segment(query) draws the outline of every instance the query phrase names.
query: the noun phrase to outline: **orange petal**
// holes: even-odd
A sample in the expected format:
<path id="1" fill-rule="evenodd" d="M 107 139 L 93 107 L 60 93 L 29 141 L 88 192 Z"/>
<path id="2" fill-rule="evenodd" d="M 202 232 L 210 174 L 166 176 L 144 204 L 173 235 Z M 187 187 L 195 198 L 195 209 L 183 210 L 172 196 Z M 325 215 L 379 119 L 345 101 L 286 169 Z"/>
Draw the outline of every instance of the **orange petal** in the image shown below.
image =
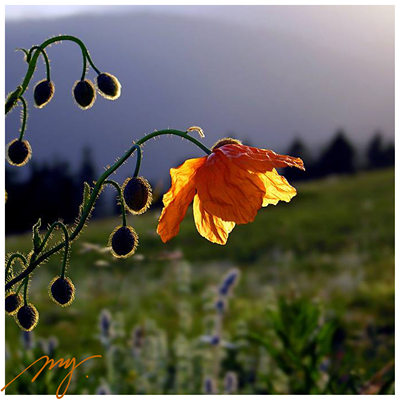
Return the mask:
<path id="1" fill-rule="evenodd" d="M 257 174 L 258 176 L 263 182 L 265 186 L 265 194 L 263 200 L 263 208 L 270 204 L 276 205 L 280 200 L 282 201 L 289 202 L 297 193 L 295 188 L 290 185 L 284 177 L 279 175 L 277 171 L 274 169 L 271 171 L 269 171 L 263 174 Z"/>
<path id="2" fill-rule="evenodd" d="M 195 179 L 197 192 L 204 208 L 207 212 L 222 219 L 224 221 L 232 221 L 238 224 L 245 224 L 253 221 L 258 211 L 262 206 L 265 189 L 264 183 L 257 175 L 237 166 L 234 160 L 229 159 L 221 153 L 213 152 L 207 159 L 207 161 L 198 172 Z"/>
<path id="3" fill-rule="evenodd" d="M 160 216 L 157 231 L 164 243 L 168 241 L 179 233 L 179 226 L 185 216 L 187 209 L 195 194 L 195 189 L 194 176 L 196 172 L 204 163 L 207 157 L 201 157 L 203 158 L 198 158 L 186 160 L 182 165 L 177 168 L 170 169 L 171 181 L 171 187 L 167 193 L 163 196 L 163 201 L 164 207 Z"/>
<path id="4" fill-rule="evenodd" d="M 229 144 L 213 150 L 215 153 L 219 152 L 223 154 L 228 158 L 234 160 L 237 165 L 252 172 L 262 172 L 271 171 L 275 168 L 281 168 L 289 166 L 298 168 L 304 170 L 304 166 L 303 161 L 299 158 L 278 154 L 271 150 L 262 149 L 238 144 Z"/>
<path id="5" fill-rule="evenodd" d="M 200 235 L 212 242 L 222 245 L 226 244 L 229 234 L 233 229 L 236 223 L 224 221 L 220 218 L 212 215 L 205 210 L 200 200 L 198 195 L 196 194 L 194 198 L 193 207 L 193 211 L 195 223 L 198 231 Z"/>

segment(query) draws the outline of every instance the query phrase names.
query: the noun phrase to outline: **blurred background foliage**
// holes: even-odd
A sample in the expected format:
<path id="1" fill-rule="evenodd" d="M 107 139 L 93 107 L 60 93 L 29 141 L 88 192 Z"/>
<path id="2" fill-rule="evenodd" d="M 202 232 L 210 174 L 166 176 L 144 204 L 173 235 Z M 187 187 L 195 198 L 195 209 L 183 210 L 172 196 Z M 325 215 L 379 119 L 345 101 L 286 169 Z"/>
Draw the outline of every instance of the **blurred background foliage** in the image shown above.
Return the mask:
<path id="1" fill-rule="evenodd" d="M 68 274 L 76 286 L 76 301 L 66 309 L 58 308 L 47 296 L 47 285 L 60 269 L 61 256 L 56 256 L 38 270 L 31 283 L 31 301 L 38 307 L 40 322 L 31 335 L 22 334 L 12 319 L 6 317 L 6 381 L 10 380 L 20 372 L 23 365 L 43 354 L 49 340 L 56 344 L 55 358 L 76 356 L 79 360 L 89 355 L 102 354 L 104 359 L 90 361 L 76 371 L 68 393 L 259 393 L 394 393 L 394 171 L 388 168 L 297 183 L 298 194 L 289 205 L 284 203 L 261 210 L 254 223 L 237 227 L 231 234 L 227 246 L 212 245 L 196 233 L 190 209 L 181 227 L 180 234 L 165 247 L 154 232 L 160 211 L 154 210 L 142 216 L 128 218 L 140 236 L 140 246 L 136 254 L 128 260 L 114 260 L 106 247 L 108 235 L 119 222 L 117 216 L 92 221 L 73 248 Z M 62 378 L 50 371 L 32 384 L 28 375 L 9 387 L 8 393 L 53 393 Z M 225 274 L 240 271 L 235 287 L 226 297 L 221 316 L 219 300 Z M 29 234 L 6 237 L 6 251 L 29 250 L 31 238 Z"/>

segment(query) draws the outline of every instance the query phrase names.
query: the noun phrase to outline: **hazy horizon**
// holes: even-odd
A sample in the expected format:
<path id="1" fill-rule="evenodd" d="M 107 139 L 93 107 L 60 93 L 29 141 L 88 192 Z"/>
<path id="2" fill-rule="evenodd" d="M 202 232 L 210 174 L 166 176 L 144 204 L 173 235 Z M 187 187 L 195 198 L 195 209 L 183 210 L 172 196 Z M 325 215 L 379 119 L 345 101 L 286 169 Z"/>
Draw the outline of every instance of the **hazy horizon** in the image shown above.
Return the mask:
<path id="1" fill-rule="evenodd" d="M 25 73 L 26 67 L 21 53 L 13 51 L 18 47 L 29 47 L 57 34 L 73 34 L 80 37 L 87 45 L 96 65 L 102 70 L 116 74 L 123 85 L 122 97 L 115 102 L 108 102 L 99 96 L 93 108 L 87 111 L 80 111 L 72 101 L 71 90 L 74 81 L 80 77 L 81 61 L 79 52 L 73 44 L 63 43 L 48 49 L 56 91 L 53 101 L 41 111 L 32 107 L 32 86 L 44 77 L 44 69 L 41 62 L 27 93 L 30 110 L 27 134 L 37 161 L 50 160 L 58 155 L 74 164 L 81 158 L 80 146 L 88 145 L 92 147 L 98 171 L 124 152 L 132 141 L 155 129 L 174 128 L 183 130 L 192 125 L 200 125 L 206 133 L 205 144 L 212 145 L 218 138 L 233 132 L 237 137 L 250 140 L 254 145 L 284 151 L 295 137 L 299 137 L 314 150 L 325 144 L 337 129 L 343 128 L 357 145 L 362 145 L 379 129 L 389 141 L 394 139 L 394 8 L 389 6 L 80 6 L 6 6 L 6 92 L 13 90 Z M 144 157 L 144 170 L 151 179 L 166 178 L 169 168 L 186 158 L 201 155 L 195 148 L 176 139 L 160 139 Z M 18 129 L 18 112 L 13 112 L 6 120 L 6 142 L 13 140 Z M 89 71 L 88 78 L 94 79 L 94 71 Z"/>

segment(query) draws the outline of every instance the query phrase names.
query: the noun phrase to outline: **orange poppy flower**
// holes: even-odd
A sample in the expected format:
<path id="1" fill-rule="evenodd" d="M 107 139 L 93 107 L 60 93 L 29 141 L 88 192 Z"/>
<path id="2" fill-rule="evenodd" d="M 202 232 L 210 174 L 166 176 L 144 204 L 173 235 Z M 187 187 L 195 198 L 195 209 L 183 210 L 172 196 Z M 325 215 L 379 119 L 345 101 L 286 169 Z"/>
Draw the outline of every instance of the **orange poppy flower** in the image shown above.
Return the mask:
<path id="1" fill-rule="evenodd" d="M 186 160 L 180 167 L 170 169 L 171 179 L 171 188 L 163 197 L 164 207 L 160 216 L 157 231 L 164 243 L 177 235 L 179 231 L 179 227 L 192 200 L 194 219 L 198 232 L 212 243 L 225 244 L 229 234 L 236 224 L 245 224 L 253 221 L 259 209 L 270 204 L 276 205 L 279 200 L 289 202 L 296 193 L 296 189 L 289 184 L 286 179 L 278 174 L 275 168 L 280 168 L 288 166 L 304 169 L 303 161 L 299 158 L 276 154 L 271 150 L 260 149 L 244 145 L 234 139 L 227 138 L 221 140 L 213 147 L 210 155 L 199 158 Z"/>

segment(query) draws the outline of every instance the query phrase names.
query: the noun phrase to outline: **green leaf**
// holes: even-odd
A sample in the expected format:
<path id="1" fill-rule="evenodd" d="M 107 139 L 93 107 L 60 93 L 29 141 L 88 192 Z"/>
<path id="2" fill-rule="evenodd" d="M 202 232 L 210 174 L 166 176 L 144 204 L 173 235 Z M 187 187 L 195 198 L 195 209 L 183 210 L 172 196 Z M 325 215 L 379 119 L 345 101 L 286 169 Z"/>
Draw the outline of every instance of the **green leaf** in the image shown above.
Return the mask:
<path id="1" fill-rule="evenodd" d="M 20 86 L 18 86 L 15 91 L 11 92 L 7 97 L 5 105 L 5 114 L 6 114 L 11 111 L 11 109 L 15 106 L 22 91 L 22 87 Z"/>
<path id="2" fill-rule="evenodd" d="M 89 200 L 91 193 L 91 188 L 87 182 L 84 182 L 84 186 L 83 197 L 82 205 L 84 208 Z"/>
<path id="3" fill-rule="evenodd" d="M 80 216 L 83 214 L 83 210 L 84 210 L 90 198 L 91 193 L 91 189 L 90 185 L 86 182 L 84 182 L 84 186 L 82 202 L 80 206 L 79 207 L 79 214 Z"/>
<path id="4" fill-rule="evenodd" d="M 41 243 L 41 237 L 39 233 L 40 225 L 41 227 L 41 219 L 39 218 L 36 224 L 34 224 L 32 228 L 33 240 L 33 245 L 35 252 L 40 247 Z"/>

